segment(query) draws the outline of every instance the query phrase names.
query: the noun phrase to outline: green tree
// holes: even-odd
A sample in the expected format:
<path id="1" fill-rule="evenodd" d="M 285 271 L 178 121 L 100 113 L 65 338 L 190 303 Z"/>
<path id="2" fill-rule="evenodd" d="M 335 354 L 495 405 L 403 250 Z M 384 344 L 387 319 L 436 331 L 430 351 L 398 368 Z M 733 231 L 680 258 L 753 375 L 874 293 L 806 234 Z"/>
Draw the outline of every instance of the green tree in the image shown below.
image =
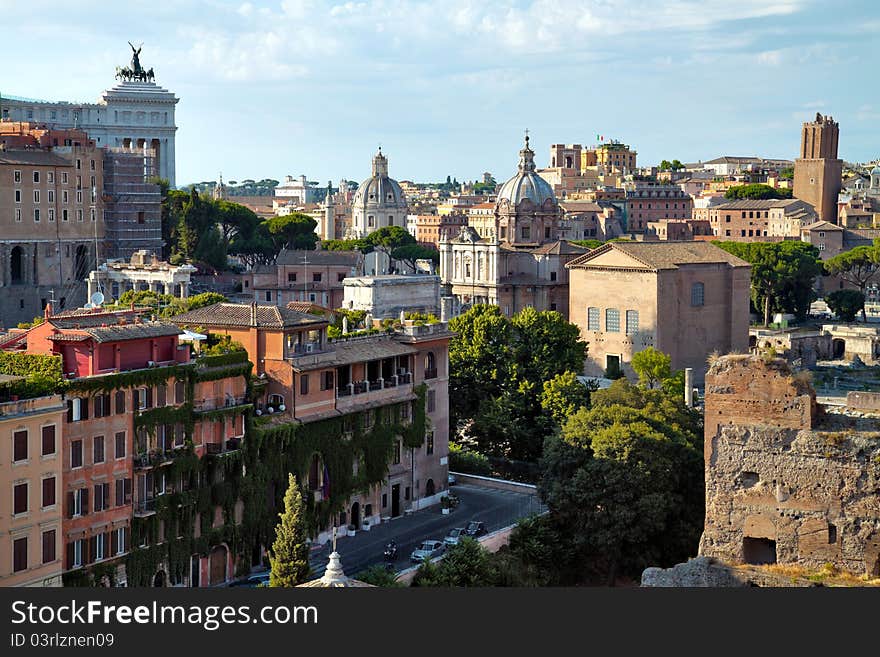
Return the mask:
<path id="1" fill-rule="evenodd" d="M 541 406 L 544 412 L 550 416 L 557 424 L 563 425 L 567 418 L 581 408 L 589 407 L 591 390 L 596 390 L 596 386 L 588 386 L 580 382 L 574 372 L 567 371 L 544 382 L 541 398 Z"/>
<path id="2" fill-rule="evenodd" d="M 368 244 L 364 239 L 356 239 L 348 240 L 339 239 L 335 240 L 325 240 L 321 242 L 321 249 L 329 251 L 360 251 L 365 254 L 370 253 L 373 249 L 372 245 Z"/>
<path id="3" fill-rule="evenodd" d="M 764 314 L 764 323 L 768 326 L 770 313 L 781 312 L 794 314 L 800 321 L 804 319 L 814 298 L 813 285 L 816 277 L 823 272 L 818 249 L 814 246 L 800 241 L 786 240 L 772 243 L 714 242 L 714 244 L 751 264 L 751 300 L 754 308 Z"/>
<path id="4" fill-rule="evenodd" d="M 276 536 L 270 556 L 271 571 L 269 587 L 293 587 L 307 580 L 310 572 L 309 561 L 309 548 L 307 543 L 306 522 L 303 503 L 296 477 L 289 473 L 287 490 L 284 497 L 285 511 L 279 514 L 280 522 L 276 528 Z"/>
<path id="5" fill-rule="evenodd" d="M 745 185 L 733 186 L 729 188 L 725 193 L 725 198 L 730 199 L 756 199 L 760 200 L 773 199 L 788 199 L 792 198 L 792 190 L 784 188 L 775 188 L 765 184 L 754 183 Z"/>
<path id="6" fill-rule="evenodd" d="M 225 249 L 229 251 L 236 236 L 240 234 L 244 236 L 252 235 L 261 220 L 252 210 L 240 204 L 224 200 L 214 201 L 217 217 L 217 221 Z"/>
<path id="7" fill-rule="evenodd" d="M 224 303 L 229 301 L 224 295 L 214 292 L 205 292 L 188 297 L 186 301 L 186 310 L 189 311 L 219 303 Z"/>
<path id="8" fill-rule="evenodd" d="M 301 213 L 293 212 L 288 215 L 273 217 L 265 222 L 266 226 L 275 246 L 275 257 L 282 249 L 301 250 L 314 250 L 319 237 L 315 232 L 317 225 L 316 220 L 309 216 Z"/>
<path id="9" fill-rule="evenodd" d="M 785 180 L 793 180 L 794 176 L 794 167 L 792 166 L 790 167 L 786 167 L 780 170 L 779 175 L 780 179 Z"/>
<path id="10" fill-rule="evenodd" d="M 398 588 L 404 585 L 397 580 L 397 574 L 389 571 L 381 565 L 376 564 L 355 575 L 355 579 L 371 584 L 378 587 L 391 588 Z"/>
<path id="11" fill-rule="evenodd" d="M 587 239 L 585 240 L 572 240 L 571 243 L 590 249 L 595 249 L 603 245 L 604 243 L 603 241 L 594 239 Z"/>
<path id="12" fill-rule="evenodd" d="M 497 581 L 497 572 L 492 555 L 475 540 L 469 537 L 461 539 L 459 543 L 448 548 L 443 558 L 435 564 L 423 563 L 420 567 L 414 580 L 418 579 L 418 586 L 459 587 L 479 587 L 494 586 Z"/>
<path id="13" fill-rule="evenodd" d="M 880 239 L 874 239 L 872 246 L 860 246 L 841 253 L 825 261 L 824 266 L 827 275 L 837 275 L 841 280 L 856 286 L 864 298 L 867 286 L 880 272 Z M 867 322 L 864 307 L 861 308 L 863 321 Z"/>
<path id="14" fill-rule="evenodd" d="M 431 260 L 435 265 L 439 264 L 440 259 L 440 255 L 437 249 L 419 244 L 410 244 L 394 248 L 391 252 L 391 258 L 403 262 L 407 265 L 414 271 L 416 270 L 416 261 L 420 259 Z"/>
<path id="15" fill-rule="evenodd" d="M 631 361 L 631 366 L 638 376 L 641 383 L 649 388 L 652 388 L 671 376 L 671 357 L 652 347 L 647 348 L 634 354 Z"/>
<path id="16" fill-rule="evenodd" d="M 393 250 L 402 247 L 416 245 L 417 243 L 414 237 L 405 229 L 399 226 L 385 226 L 377 230 L 363 238 L 365 244 L 382 253 L 391 259 Z"/>
<path id="17" fill-rule="evenodd" d="M 848 322 L 854 321 L 856 316 L 860 311 L 864 314 L 865 297 L 863 293 L 857 290 L 847 289 L 833 291 L 825 297 L 825 301 L 830 309 L 841 321 Z"/>

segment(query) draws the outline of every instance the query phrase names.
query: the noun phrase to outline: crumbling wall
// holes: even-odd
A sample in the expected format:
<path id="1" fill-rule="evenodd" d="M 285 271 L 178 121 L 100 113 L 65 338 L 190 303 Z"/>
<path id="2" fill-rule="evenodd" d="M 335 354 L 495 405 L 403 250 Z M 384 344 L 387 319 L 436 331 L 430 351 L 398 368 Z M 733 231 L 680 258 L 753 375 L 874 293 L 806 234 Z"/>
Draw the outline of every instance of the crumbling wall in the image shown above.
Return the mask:
<path id="1" fill-rule="evenodd" d="M 710 368 L 706 388 L 706 520 L 699 553 L 733 563 L 797 563 L 811 568 L 830 563 L 850 572 L 880 575 L 880 433 L 854 430 L 822 431 L 811 428 L 818 414 L 811 386 L 793 375 L 788 369 L 755 357 L 733 360 L 726 356 Z"/>

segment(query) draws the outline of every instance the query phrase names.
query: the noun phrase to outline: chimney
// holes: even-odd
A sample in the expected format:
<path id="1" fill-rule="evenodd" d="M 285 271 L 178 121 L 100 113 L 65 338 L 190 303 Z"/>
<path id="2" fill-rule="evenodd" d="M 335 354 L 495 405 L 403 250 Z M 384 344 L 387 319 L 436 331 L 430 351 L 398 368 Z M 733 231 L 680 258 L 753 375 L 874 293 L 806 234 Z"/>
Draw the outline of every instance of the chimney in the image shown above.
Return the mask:
<path id="1" fill-rule="evenodd" d="M 251 307 L 251 326 L 256 327 L 257 325 L 257 301 L 253 301 Z"/>

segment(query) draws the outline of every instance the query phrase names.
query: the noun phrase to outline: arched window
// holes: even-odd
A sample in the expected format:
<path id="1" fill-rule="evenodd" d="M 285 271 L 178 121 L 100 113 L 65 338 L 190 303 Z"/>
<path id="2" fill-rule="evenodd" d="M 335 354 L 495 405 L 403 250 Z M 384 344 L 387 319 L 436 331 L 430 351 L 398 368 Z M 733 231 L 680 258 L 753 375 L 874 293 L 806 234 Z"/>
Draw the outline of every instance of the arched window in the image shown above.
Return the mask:
<path id="1" fill-rule="evenodd" d="M 433 352 L 428 352 L 425 356 L 425 379 L 436 378 L 437 374 L 436 361 L 435 356 Z"/>

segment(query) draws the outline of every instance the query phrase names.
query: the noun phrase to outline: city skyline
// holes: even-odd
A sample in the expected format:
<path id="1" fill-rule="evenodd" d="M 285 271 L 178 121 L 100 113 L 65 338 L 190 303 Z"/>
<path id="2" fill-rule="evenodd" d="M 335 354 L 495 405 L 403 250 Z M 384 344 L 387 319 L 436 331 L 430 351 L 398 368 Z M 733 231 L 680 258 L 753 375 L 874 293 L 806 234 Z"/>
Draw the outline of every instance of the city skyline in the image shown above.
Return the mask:
<path id="1" fill-rule="evenodd" d="M 550 143 L 594 143 L 598 135 L 633 145 L 641 165 L 666 159 L 705 160 L 724 155 L 796 158 L 801 123 L 822 111 L 841 124 L 840 155 L 848 161 L 869 161 L 880 155 L 873 127 L 880 118 L 878 91 L 861 82 L 871 70 L 870 44 L 880 30 L 880 13 L 867 2 L 847 2 L 828 25 L 828 9 L 811 0 L 788 0 L 779 3 L 665 2 L 510 2 L 488 8 L 463 0 L 447 4 L 441 16 L 429 2 L 320 3 L 307 0 L 276 3 L 230 3 L 189 0 L 170 9 L 139 2 L 123 7 L 94 4 L 76 8 L 36 2 L 36 12 L 16 18 L 22 28 L 6 39 L 11 52 L 25 49 L 29 40 L 64 28 L 70 39 L 45 43 L 49 55 L 7 72 L 0 93 L 53 100 L 91 101 L 112 84 L 115 66 L 125 65 L 132 54 L 125 40 L 144 44 L 141 61 L 156 70 L 156 82 L 181 97 L 176 112 L 178 185 L 207 180 L 277 179 L 304 174 L 312 180 L 362 179 L 369 174 L 370 158 L 381 143 L 393 178 L 420 181 L 477 179 L 487 169 L 501 181 L 513 172 L 524 129 L 529 128 L 538 166 L 546 166 Z M 56 75 L 60 58 L 74 64 L 74 75 Z"/>

